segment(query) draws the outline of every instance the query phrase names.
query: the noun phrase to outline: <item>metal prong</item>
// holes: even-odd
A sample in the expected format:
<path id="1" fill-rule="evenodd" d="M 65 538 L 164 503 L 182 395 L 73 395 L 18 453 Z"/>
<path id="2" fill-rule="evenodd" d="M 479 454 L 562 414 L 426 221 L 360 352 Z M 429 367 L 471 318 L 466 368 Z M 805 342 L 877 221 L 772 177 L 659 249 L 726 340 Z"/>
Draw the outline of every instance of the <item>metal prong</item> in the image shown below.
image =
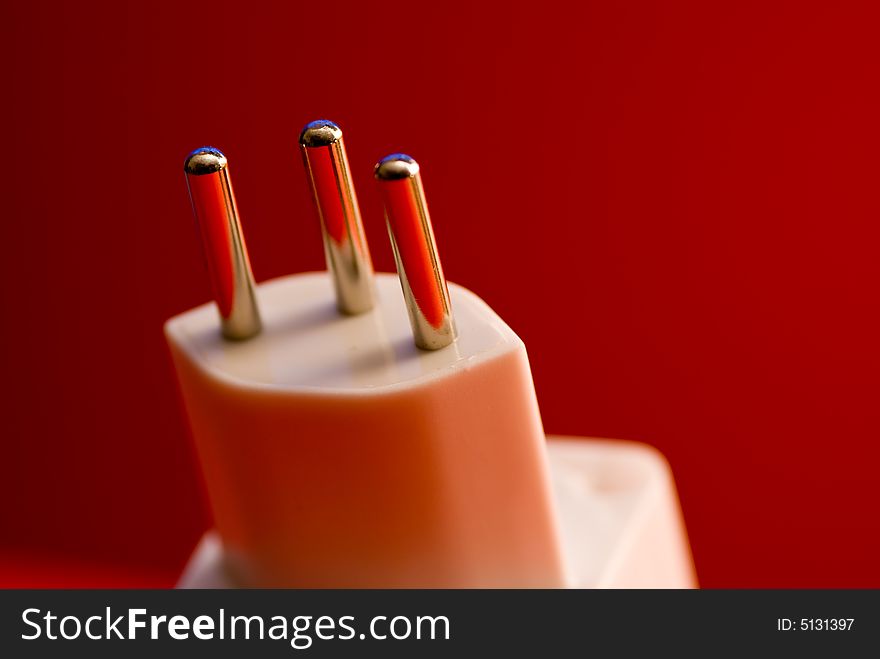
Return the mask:
<path id="1" fill-rule="evenodd" d="M 426 203 L 418 165 L 415 160 L 405 154 L 392 154 L 379 161 L 375 168 L 375 177 L 378 181 L 385 208 L 385 214 L 401 284 L 407 305 L 416 345 L 421 349 L 433 350 L 445 347 L 455 341 L 457 334 L 451 309 L 449 294 L 437 251 L 436 244 Z"/>
<path id="2" fill-rule="evenodd" d="M 328 270 L 332 273 L 338 308 L 344 314 L 357 314 L 373 309 L 375 297 L 372 264 L 364 233 L 358 203 L 352 183 L 341 130 L 335 123 L 325 120 L 319 120 L 307 124 L 299 137 L 304 164 L 309 177 L 316 207 L 320 221 Z"/>
<path id="3" fill-rule="evenodd" d="M 254 290 L 255 286 L 228 172 L 227 159 L 221 151 L 212 147 L 203 147 L 192 152 L 186 159 L 184 168 L 193 211 L 200 229 L 216 302 L 220 313 L 222 335 L 228 339 L 237 340 L 247 339 L 259 333 L 262 327 Z"/>

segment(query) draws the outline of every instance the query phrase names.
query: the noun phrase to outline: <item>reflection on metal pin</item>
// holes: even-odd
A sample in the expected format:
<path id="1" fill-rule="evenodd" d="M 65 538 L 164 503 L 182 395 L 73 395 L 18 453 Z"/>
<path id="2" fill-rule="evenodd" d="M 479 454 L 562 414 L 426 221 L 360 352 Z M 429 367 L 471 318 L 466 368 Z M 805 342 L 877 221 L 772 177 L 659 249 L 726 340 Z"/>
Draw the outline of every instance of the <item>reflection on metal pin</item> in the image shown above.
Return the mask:
<path id="1" fill-rule="evenodd" d="M 255 296 L 255 286 L 228 172 L 227 159 L 221 151 L 212 147 L 203 147 L 192 152 L 186 159 L 184 168 L 193 211 L 200 229 L 216 302 L 220 313 L 222 334 L 228 339 L 239 340 L 247 339 L 259 333 L 262 326 Z"/>
<path id="2" fill-rule="evenodd" d="M 418 165 L 415 160 L 405 154 L 392 154 L 379 161 L 375 168 L 375 177 L 378 181 L 385 208 L 385 213 L 399 276 L 407 305 L 416 345 L 422 349 L 433 350 L 445 347 L 457 339 L 447 286 L 438 256 L 434 235 L 425 199 Z"/>
<path id="3" fill-rule="evenodd" d="M 341 130 L 332 121 L 320 120 L 307 124 L 300 135 L 300 144 L 304 164 L 310 180 L 316 207 L 320 220 L 327 264 L 333 278 L 338 308 L 342 313 L 357 314 L 373 309 L 375 299 L 372 264 L 364 235 L 360 213 L 351 178 Z"/>

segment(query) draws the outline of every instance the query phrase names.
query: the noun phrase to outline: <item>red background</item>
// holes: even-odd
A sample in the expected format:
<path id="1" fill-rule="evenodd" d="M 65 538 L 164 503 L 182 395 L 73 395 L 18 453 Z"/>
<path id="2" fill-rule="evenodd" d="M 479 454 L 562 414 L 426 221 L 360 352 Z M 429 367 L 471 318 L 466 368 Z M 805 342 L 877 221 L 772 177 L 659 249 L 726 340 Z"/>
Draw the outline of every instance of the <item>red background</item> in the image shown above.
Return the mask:
<path id="1" fill-rule="evenodd" d="M 196 3 L 68 4 L 4 3 L 1 10 L 3 246 L 0 268 L 3 373 L 0 573 L 4 584 L 170 584 L 208 520 L 161 330 L 164 319 L 208 299 L 210 290 L 188 204 L 181 165 L 188 150 L 209 143 L 227 152 L 257 279 L 324 267 L 319 233 L 295 144 L 299 128 L 308 120 L 327 116 L 343 126 L 375 262 L 384 271 L 394 266 L 370 169 L 379 156 L 402 149 L 420 160 L 447 277 L 480 293 L 528 343 L 547 431 L 638 439 L 662 449 L 673 466 L 703 586 L 880 586 L 878 347 L 878 152 L 878 17 L 870 3 L 737 2 L 506 3 L 452 3 Z"/>

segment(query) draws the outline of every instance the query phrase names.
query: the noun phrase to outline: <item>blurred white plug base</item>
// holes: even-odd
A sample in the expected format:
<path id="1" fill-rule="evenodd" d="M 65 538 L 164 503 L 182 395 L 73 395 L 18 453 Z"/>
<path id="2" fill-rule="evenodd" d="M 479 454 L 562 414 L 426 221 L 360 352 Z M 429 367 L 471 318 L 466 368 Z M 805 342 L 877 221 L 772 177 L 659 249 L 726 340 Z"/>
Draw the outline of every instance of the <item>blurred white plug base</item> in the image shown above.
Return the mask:
<path id="1" fill-rule="evenodd" d="M 561 528 L 563 547 L 572 586 L 576 588 L 692 588 L 698 585 L 673 479 L 667 461 L 655 449 L 636 442 L 578 438 L 548 437 L 548 454 L 555 500 Z M 244 585 L 235 583 L 225 569 L 221 542 L 214 532 L 209 532 L 200 541 L 178 583 L 178 588 L 232 588 Z"/>

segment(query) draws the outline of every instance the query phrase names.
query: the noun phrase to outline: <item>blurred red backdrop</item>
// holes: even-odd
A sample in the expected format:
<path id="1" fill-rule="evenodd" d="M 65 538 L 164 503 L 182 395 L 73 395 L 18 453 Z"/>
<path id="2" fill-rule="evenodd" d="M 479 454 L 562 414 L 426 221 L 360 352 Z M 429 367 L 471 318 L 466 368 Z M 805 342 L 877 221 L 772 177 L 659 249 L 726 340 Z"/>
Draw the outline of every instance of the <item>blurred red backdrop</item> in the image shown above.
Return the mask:
<path id="1" fill-rule="evenodd" d="M 223 148 L 229 159 L 257 279 L 324 267 L 321 243 L 296 146 L 298 130 L 308 119 L 330 117 L 343 127 L 376 266 L 394 269 L 371 172 L 375 159 L 399 149 L 419 158 L 447 277 L 480 293 L 528 344 L 547 431 L 638 439 L 660 448 L 673 464 L 703 586 L 880 586 L 878 347 L 878 151 L 878 14 L 873 3 L 736 2 L 506 3 L 106 3 L 3 3 L 0 15 L 4 102 L 2 304 L 3 403 L 0 556 L 5 584 L 169 584 L 209 520 L 161 331 L 164 319 L 206 300 L 211 295 L 181 173 L 185 153 L 206 143 Z M 119 578 L 31 567 L 35 556 L 49 556 L 51 565 L 106 564 Z"/>

